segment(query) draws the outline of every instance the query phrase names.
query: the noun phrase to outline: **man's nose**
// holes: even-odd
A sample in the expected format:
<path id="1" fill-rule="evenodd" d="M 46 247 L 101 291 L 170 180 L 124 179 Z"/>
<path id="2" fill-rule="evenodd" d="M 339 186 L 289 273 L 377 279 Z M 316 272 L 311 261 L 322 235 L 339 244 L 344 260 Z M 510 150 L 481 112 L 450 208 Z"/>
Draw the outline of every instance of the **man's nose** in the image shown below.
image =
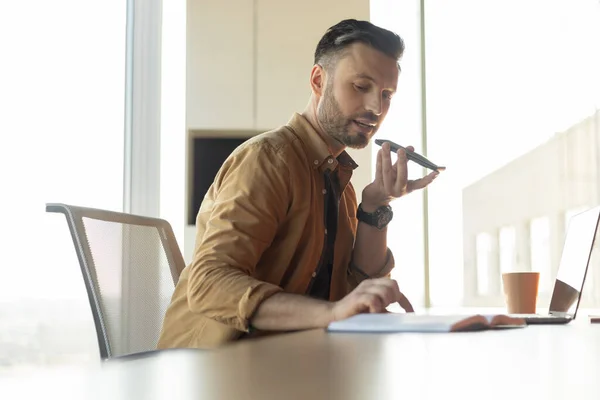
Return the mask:
<path id="1" fill-rule="evenodd" d="M 382 113 L 382 99 L 381 95 L 377 94 L 378 95 L 373 95 L 369 96 L 366 105 L 365 109 L 370 112 L 371 112 L 379 117 Z"/>

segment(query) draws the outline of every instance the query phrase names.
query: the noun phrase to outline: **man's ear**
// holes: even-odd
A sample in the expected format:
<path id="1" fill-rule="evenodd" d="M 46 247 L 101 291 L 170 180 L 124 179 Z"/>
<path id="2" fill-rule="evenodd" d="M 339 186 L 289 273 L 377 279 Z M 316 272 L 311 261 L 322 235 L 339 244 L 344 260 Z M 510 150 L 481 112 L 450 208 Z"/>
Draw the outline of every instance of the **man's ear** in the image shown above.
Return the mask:
<path id="1" fill-rule="evenodd" d="M 325 82 L 325 71 L 321 65 L 315 64 L 311 70 L 310 79 L 310 83 L 311 89 L 314 95 L 318 97 L 321 97 L 323 93 Z"/>

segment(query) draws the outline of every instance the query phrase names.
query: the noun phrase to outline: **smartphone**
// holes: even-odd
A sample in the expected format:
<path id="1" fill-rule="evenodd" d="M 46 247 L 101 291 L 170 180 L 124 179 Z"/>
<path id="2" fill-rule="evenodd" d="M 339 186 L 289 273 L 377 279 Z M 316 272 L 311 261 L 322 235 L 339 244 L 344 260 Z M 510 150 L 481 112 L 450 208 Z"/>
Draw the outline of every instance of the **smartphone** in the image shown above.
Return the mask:
<path id="1" fill-rule="evenodd" d="M 413 151 L 410 151 L 405 148 L 404 147 L 389 140 L 383 139 L 376 139 L 374 143 L 382 147 L 385 142 L 390 144 L 391 151 L 395 153 L 400 149 L 404 149 L 406 153 L 408 159 L 415 162 L 420 165 L 426 168 L 436 171 L 442 171 L 446 169 L 446 167 L 437 165 L 429 160 L 423 156 Z"/>

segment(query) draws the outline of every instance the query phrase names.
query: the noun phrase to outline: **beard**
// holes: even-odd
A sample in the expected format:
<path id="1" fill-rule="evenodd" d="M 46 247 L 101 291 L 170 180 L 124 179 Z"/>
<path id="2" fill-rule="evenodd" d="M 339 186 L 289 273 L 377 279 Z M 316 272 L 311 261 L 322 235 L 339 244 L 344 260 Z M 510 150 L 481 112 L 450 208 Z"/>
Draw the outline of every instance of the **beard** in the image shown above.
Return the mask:
<path id="1" fill-rule="evenodd" d="M 376 125 L 369 136 L 357 132 L 351 133 L 353 126 L 353 120 L 360 118 L 362 116 L 358 115 L 348 117 L 343 114 L 339 105 L 333 93 L 330 83 L 324 92 L 322 101 L 317 110 L 317 117 L 325 133 L 347 147 L 356 149 L 360 149 L 367 146 L 371 136 L 375 134 L 377 127 Z M 361 118 L 366 118 L 374 121 L 378 120 L 377 116 L 371 113 L 367 113 Z"/>

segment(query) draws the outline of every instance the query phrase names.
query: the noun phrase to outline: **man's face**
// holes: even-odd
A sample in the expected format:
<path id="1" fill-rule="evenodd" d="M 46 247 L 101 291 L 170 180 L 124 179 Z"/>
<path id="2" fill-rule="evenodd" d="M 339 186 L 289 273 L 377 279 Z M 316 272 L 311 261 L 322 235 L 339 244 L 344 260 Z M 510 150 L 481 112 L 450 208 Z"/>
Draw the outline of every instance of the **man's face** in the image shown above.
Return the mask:
<path id="1" fill-rule="evenodd" d="M 352 148 L 364 148 L 379 128 L 389 109 L 391 98 L 396 90 L 399 73 L 396 60 L 362 43 L 355 43 L 348 48 L 346 52 L 328 74 L 325 87 L 317 109 L 317 115 L 319 122 L 326 133 L 345 146 Z"/>

